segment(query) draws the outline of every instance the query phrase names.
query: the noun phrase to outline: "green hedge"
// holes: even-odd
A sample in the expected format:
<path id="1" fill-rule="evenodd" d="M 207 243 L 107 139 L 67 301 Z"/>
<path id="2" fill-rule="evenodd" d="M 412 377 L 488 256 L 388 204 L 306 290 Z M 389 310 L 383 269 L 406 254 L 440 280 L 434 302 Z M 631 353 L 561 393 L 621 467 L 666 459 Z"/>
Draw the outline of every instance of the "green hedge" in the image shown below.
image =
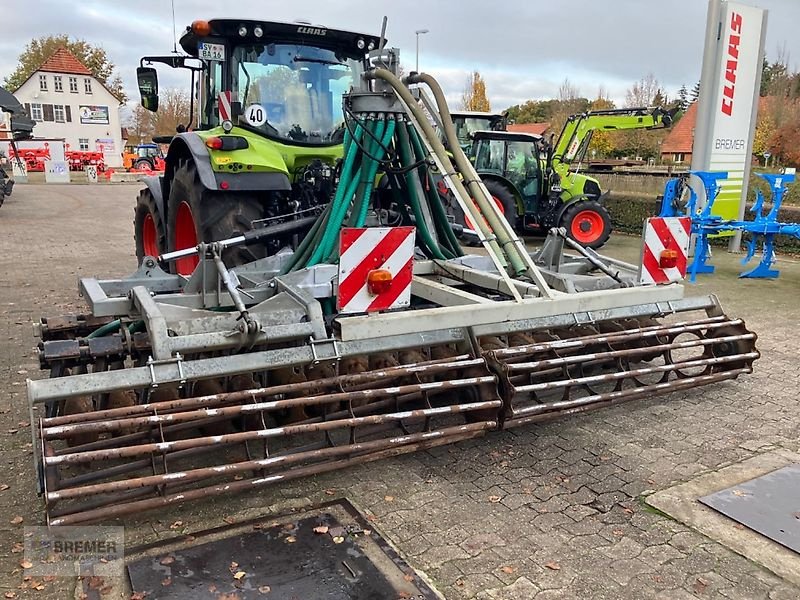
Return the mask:
<path id="1" fill-rule="evenodd" d="M 611 215 L 613 225 L 616 230 L 634 234 L 641 235 L 644 220 L 648 217 L 657 215 L 661 206 L 654 196 L 646 196 L 612 191 L 606 198 L 604 202 Z M 776 239 L 776 251 L 791 254 L 800 254 L 800 242 L 797 238 L 779 235 Z M 783 205 L 779 213 L 779 221 L 793 223 L 800 223 L 800 206 L 791 206 Z M 751 219 L 750 206 L 748 203 L 747 219 Z M 764 213 L 769 212 L 770 206 L 765 205 Z"/>

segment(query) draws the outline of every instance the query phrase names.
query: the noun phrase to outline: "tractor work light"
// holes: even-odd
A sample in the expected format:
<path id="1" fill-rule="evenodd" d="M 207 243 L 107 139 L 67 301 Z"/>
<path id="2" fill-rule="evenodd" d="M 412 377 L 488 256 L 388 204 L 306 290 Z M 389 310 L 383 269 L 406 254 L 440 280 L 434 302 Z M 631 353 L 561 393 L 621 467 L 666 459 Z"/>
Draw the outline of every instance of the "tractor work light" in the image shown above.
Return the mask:
<path id="1" fill-rule="evenodd" d="M 375 43 L 374 41 L 370 41 L 367 47 L 368 51 L 372 52 L 375 48 Z"/>
<path id="2" fill-rule="evenodd" d="M 255 37 L 260 38 L 263 36 L 263 31 L 262 27 L 258 26 L 255 26 L 253 30 L 253 35 L 254 33 Z"/>
<path id="3" fill-rule="evenodd" d="M 367 285 L 369 293 L 376 296 L 386 292 L 390 290 L 393 278 L 392 273 L 385 269 L 376 269 L 370 271 L 367 276 Z"/>
<path id="4" fill-rule="evenodd" d="M 241 36 L 239 37 L 243 37 L 247 36 L 248 31 L 246 26 L 243 25 L 239 27 L 238 34 Z"/>
<path id="5" fill-rule="evenodd" d="M 191 25 L 191 30 L 196 36 L 201 37 L 205 37 L 211 35 L 211 27 L 209 22 L 205 20 L 194 20 Z"/>
<path id="6" fill-rule="evenodd" d="M 677 265 L 679 254 L 677 250 L 670 249 L 666 249 L 661 252 L 659 260 L 659 267 L 662 269 L 673 268 L 677 267 Z"/>
<path id="7" fill-rule="evenodd" d="M 357 46 L 359 50 L 361 50 L 365 49 L 366 45 L 366 43 L 364 39 L 363 38 L 359 38 L 356 43 Z"/>

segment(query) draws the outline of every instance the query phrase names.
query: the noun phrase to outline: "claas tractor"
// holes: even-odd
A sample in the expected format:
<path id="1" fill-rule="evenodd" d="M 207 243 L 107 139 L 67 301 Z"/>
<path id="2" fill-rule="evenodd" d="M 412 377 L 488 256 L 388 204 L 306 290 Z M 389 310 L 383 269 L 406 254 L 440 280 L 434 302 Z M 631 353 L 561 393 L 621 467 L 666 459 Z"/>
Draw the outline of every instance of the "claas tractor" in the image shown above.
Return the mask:
<path id="1" fill-rule="evenodd" d="M 579 165 L 588 148 L 593 132 L 597 130 L 608 131 L 663 128 L 671 125 L 673 117 L 671 112 L 656 107 L 591 111 L 570 116 L 556 141 L 536 135 L 498 130 L 470 131 L 469 156 L 498 205 L 512 225 L 521 231 L 546 233 L 552 227 L 564 227 L 569 237 L 585 246 L 596 249 L 605 244 L 612 231 L 611 219 L 602 201 L 603 196 L 598 180 L 577 171 L 574 166 Z"/>
<path id="2" fill-rule="evenodd" d="M 135 240 L 138 260 L 168 252 L 247 233 L 256 228 L 272 227 L 263 244 L 232 249 L 229 257 L 236 265 L 272 254 L 287 245 L 296 245 L 314 223 L 332 193 L 334 164 L 341 158 L 345 132 L 342 99 L 360 73 L 362 56 L 379 42 L 375 36 L 297 24 L 218 19 L 194 22 L 179 40 L 186 56 L 144 57 L 137 72 L 143 107 L 155 111 L 158 107 L 158 78 L 153 63 L 189 70 L 199 92 L 191 110 L 194 122 L 184 125 L 169 143 L 163 176 L 145 180 L 146 188 L 140 192 L 135 213 Z M 189 256 L 170 265 L 173 271 L 183 275 L 191 274 L 199 259 Z"/>
<path id="3" fill-rule="evenodd" d="M 87 312 L 43 319 L 38 324 L 40 365 L 50 377 L 27 381 L 34 457 L 49 526 L 80 525 L 156 510 L 173 513 L 191 501 L 251 490 L 638 399 L 730 381 L 751 372 L 756 358 L 755 336 L 740 319 L 727 317 L 714 296 L 685 296 L 679 261 L 685 221 L 658 222 L 677 237 L 649 250 L 646 271 L 652 283 L 644 284 L 642 267 L 603 256 L 572 241 L 561 228 L 553 228 L 538 251 L 527 248 L 460 147 L 444 93 L 435 78 L 423 73 L 400 78 L 399 50 L 385 46 L 385 38 L 341 32 L 316 26 L 245 21 L 212 21 L 194 25 L 181 43 L 199 59 L 203 128 L 177 135 L 170 145 L 166 175 L 144 192 L 146 215 L 160 218 L 162 237 L 149 240 L 137 271 L 122 279 L 83 278 L 79 284 Z M 482 249 L 467 253 L 441 200 L 440 181 L 473 224 Z M 449 152 L 428 120 L 430 115 L 442 123 Z M 148 85 L 144 101 L 154 103 L 154 85 Z"/>

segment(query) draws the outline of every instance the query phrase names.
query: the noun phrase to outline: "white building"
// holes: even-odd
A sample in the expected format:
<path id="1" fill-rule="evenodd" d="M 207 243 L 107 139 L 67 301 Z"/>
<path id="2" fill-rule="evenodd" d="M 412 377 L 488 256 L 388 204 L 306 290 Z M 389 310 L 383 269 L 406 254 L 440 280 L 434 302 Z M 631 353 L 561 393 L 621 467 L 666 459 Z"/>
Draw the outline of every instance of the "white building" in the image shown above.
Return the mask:
<path id="1" fill-rule="evenodd" d="M 37 123 L 34 133 L 37 138 L 64 139 L 68 150 L 96 151 L 104 153 L 105 164 L 110 167 L 121 167 L 123 147 L 120 117 L 120 100 L 103 84 L 91 74 L 90 70 L 65 48 L 61 47 L 48 59 L 13 93 L 26 108 Z"/>

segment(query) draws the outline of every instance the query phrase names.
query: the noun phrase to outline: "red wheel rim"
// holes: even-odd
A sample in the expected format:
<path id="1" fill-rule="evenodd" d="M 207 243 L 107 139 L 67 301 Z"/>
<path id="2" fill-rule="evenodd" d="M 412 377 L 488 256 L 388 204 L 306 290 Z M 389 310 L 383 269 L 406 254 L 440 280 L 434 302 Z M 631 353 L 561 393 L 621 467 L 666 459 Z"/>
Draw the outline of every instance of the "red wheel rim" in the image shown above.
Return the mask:
<path id="1" fill-rule="evenodd" d="M 495 196 L 491 196 L 494 202 L 498 208 L 501 214 L 505 215 L 505 212 L 503 204 L 501 200 Z M 474 231 L 476 230 L 473 222 L 468 215 L 465 215 L 465 223 L 468 228 Z M 476 207 L 478 206 L 476 202 L 473 201 Z"/>
<path id="2" fill-rule="evenodd" d="M 141 233 L 143 250 L 145 255 L 153 257 L 156 257 L 160 254 L 157 241 L 157 231 L 152 214 L 148 213 L 145 217 L 142 225 L 142 229 Z"/>
<path id="3" fill-rule="evenodd" d="M 176 216 L 175 227 L 175 250 L 180 250 L 197 246 L 198 242 L 196 232 L 195 223 L 191 209 L 188 203 L 184 201 L 180 203 Z M 195 255 L 182 258 L 176 261 L 176 268 L 178 273 L 182 275 L 189 275 L 192 273 L 199 262 L 199 258 Z"/>
<path id="4" fill-rule="evenodd" d="M 601 236 L 604 229 L 604 221 L 601 214 L 593 210 L 582 210 L 573 218 L 570 229 L 571 237 L 578 242 L 584 244 L 589 244 L 598 240 Z"/>

